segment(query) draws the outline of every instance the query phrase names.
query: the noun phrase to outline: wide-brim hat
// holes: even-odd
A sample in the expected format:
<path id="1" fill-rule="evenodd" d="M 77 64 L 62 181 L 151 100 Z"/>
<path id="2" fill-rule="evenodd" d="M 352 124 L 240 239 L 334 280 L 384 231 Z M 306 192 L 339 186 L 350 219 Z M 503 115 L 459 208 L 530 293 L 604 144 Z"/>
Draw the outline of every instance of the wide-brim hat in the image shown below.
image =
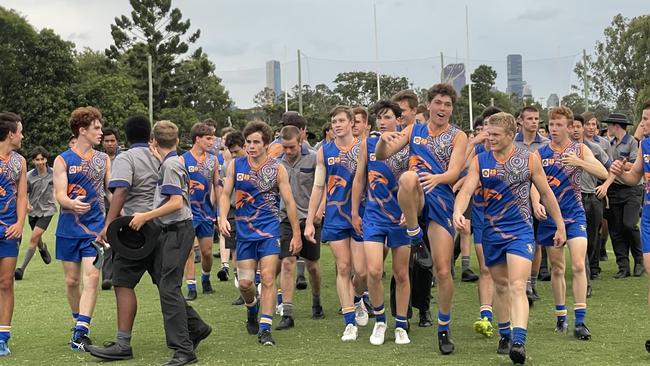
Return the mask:
<path id="1" fill-rule="evenodd" d="M 157 244 L 157 240 L 161 230 L 160 227 L 152 222 L 147 222 L 137 231 L 132 229 L 129 225 L 134 216 L 123 216 L 114 220 L 109 226 L 107 232 L 107 238 L 112 249 L 121 256 L 133 260 L 139 260 L 144 258 L 151 254 Z"/>
<path id="2" fill-rule="evenodd" d="M 633 123 L 629 121 L 625 115 L 620 113 L 612 113 L 605 119 L 601 122 L 608 123 L 614 123 L 624 125 L 632 125 Z"/>

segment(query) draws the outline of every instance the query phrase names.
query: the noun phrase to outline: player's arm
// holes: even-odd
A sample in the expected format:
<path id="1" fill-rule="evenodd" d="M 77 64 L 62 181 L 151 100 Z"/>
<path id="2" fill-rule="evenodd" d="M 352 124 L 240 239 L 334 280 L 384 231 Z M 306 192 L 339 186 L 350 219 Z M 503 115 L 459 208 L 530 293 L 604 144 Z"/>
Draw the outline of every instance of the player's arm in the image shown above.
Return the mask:
<path id="1" fill-rule="evenodd" d="M 292 254 L 297 255 L 302 248 L 302 236 L 297 211 L 297 207 L 294 199 L 289 181 L 288 174 L 284 166 L 280 164 L 278 166 L 277 178 L 278 186 L 281 197 L 284 201 L 288 219 L 292 229 L 292 237 L 289 249 Z"/>
<path id="2" fill-rule="evenodd" d="M 477 135 L 473 138 L 468 140 L 465 157 L 465 164 L 463 169 L 467 169 L 472 165 L 473 161 L 473 157 L 476 156 L 476 152 L 475 147 L 484 143 L 487 139 L 489 135 L 487 131 L 483 131 Z"/>
<path id="3" fill-rule="evenodd" d="M 454 225 L 459 231 L 466 232 L 469 230 L 464 214 L 464 213 L 468 206 L 474 192 L 478 186 L 479 182 L 478 163 L 476 158 L 474 158 L 466 176 L 464 178 L 464 182 L 460 190 L 455 199 L 453 215 L 453 221 Z"/>
<path id="4" fill-rule="evenodd" d="M 90 209 L 90 204 L 82 201 L 85 196 L 78 196 L 73 200 L 68 197 L 67 192 L 68 181 L 66 172 L 67 168 L 65 163 L 60 156 L 55 159 L 53 166 L 53 182 L 55 199 L 63 209 L 74 211 L 75 213 L 82 214 L 86 212 Z"/>
<path id="5" fill-rule="evenodd" d="M 17 222 L 6 229 L 6 239 L 16 239 L 22 237 L 23 228 L 27 211 L 28 200 L 27 195 L 26 168 L 26 162 L 24 158 L 21 161 L 21 171 L 17 186 L 16 206 Z"/>
<path id="6" fill-rule="evenodd" d="M 379 141 L 376 147 L 375 155 L 378 160 L 384 160 L 395 154 L 407 145 L 409 144 L 409 140 L 413 126 L 412 124 L 400 132 L 395 131 L 393 132 L 386 132 L 382 133 Z"/>
<path id="7" fill-rule="evenodd" d="M 567 155 L 562 158 L 562 163 L 566 165 L 575 166 L 580 167 L 584 171 L 589 174 L 601 180 L 607 179 L 608 175 L 607 169 L 603 165 L 600 161 L 597 160 L 590 149 L 583 144 L 581 145 L 582 153 L 582 158 L 572 153 Z"/>
<path id="8" fill-rule="evenodd" d="M 357 167 L 352 186 L 351 209 L 351 218 L 353 227 L 358 234 L 361 234 L 362 230 L 362 221 L 359 215 L 359 209 L 366 185 L 367 169 L 367 145 L 366 140 L 362 140 L 360 151 L 358 158 Z"/>
<path id="9" fill-rule="evenodd" d="M 313 188 L 309 203 L 308 212 L 305 224 L 305 230 L 304 234 L 305 238 L 314 243 L 316 242 L 314 237 L 315 233 L 314 222 L 319 206 L 323 200 L 326 171 L 324 160 L 322 146 L 317 153 L 317 158 Z"/>
<path id="10" fill-rule="evenodd" d="M 213 204 L 215 207 L 219 204 L 219 200 L 222 190 L 222 184 L 220 176 L 220 167 L 218 164 L 218 160 L 217 162 L 212 179 L 212 186 L 211 195 L 210 199 Z"/>
<path id="11" fill-rule="evenodd" d="M 220 194 L 219 199 L 219 218 L 218 222 L 220 233 L 227 237 L 230 237 L 230 232 L 231 228 L 229 223 L 227 219 L 228 214 L 230 210 L 230 201 L 234 186 L 234 172 L 235 160 L 231 160 L 228 166 L 225 179 L 223 181 L 223 187 Z"/>
<path id="12" fill-rule="evenodd" d="M 566 232 L 564 223 L 558 203 L 548 183 L 546 175 L 541 165 L 541 161 L 536 154 L 531 154 L 529 159 L 531 179 L 537 191 L 546 210 L 553 220 L 556 226 L 556 233 L 554 239 L 554 245 L 557 247 L 565 244 L 566 239 Z"/>
<path id="13" fill-rule="evenodd" d="M 596 196 L 600 199 L 604 198 L 607 195 L 608 189 L 614 181 L 616 177 L 616 175 L 611 172 L 609 172 L 607 179 L 599 186 L 595 187 Z M 621 165 L 625 168 L 627 168 L 626 163 L 623 161 L 618 160 L 613 163 L 613 164 L 617 162 L 621 163 Z"/>
<path id="14" fill-rule="evenodd" d="M 638 155 L 634 163 L 630 169 L 626 171 L 625 167 L 623 162 L 619 160 L 613 162 L 610 168 L 610 174 L 613 174 L 614 176 L 618 176 L 621 181 L 627 185 L 633 186 L 639 184 L 643 176 L 643 164 L 642 151 L 640 148 L 638 151 Z"/>
<path id="15" fill-rule="evenodd" d="M 109 189 L 109 188 L 111 169 L 112 164 L 110 159 L 109 159 L 107 155 L 106 160 L 106 167 L 104 179 L 104 189 L 106 197 L 108 201 L 108 202 L 112 202 L 112 193 Z"/>
<path id="16" fill-rule="evenodd" d="M 464 160 L 467 146 L 467 137 L 464 132 L 459 132 L 454 139 L 452 153 L 448 168 L 445 172 L 440 174 L 420 173 L 419 178 L 422 188 L 425 192 L 429 192 L 439 184 L 444 184 L 453 185 L 458 180 L 461 170 L 465 164 Z"/>

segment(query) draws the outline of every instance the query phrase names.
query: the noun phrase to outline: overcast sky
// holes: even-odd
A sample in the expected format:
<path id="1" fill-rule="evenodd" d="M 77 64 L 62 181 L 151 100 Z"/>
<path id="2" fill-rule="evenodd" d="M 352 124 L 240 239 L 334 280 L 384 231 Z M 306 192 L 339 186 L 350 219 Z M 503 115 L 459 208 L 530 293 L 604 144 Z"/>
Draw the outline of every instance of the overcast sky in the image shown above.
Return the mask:
<path id="1" fill-rule="evenodd" d="M 418 0 L 211 0 L 174 0 L 173 6 L 180 8 L 184 16 L 192 21 L 192 30 L 199 28 L 202 32 L 198 43 L 216 65 L 217 71 L 238 107 L 252 107 L 253 95 L 265 86 L 265 60 L 274 59 L 284 62 L 283 74 L 289 87 L 297 83 L 296 48 L 303 51 L 303 84 L 331 83 L 338 72 L 379 70 L 384 73 L 408 77 L 414 87 L 427 87 L 440 80 L 440 52 L 444 54 L 444 63 L 466 62 L 465 4 L 469 6 L 470 69 L 486 63 L 498 72 L 497 88 L 506 91 L 506 54 L 517 53 L 523 55 L 523 79 L 531 86 L 534 97 L 545 101 L 551 92 L 561 96 L 570 92 L 570 86 L 577 82 L 572 71 L 584 47 L 590 54 L 597 40 L 603 40 L 603 31 L 618 12 L 628 17 L 649 13 L 650 1 L 624 0 L 613 1 L 499 0 L 461 2 Z M 17 10 L 37 29 L 51 28 L 67 40 L 73 41 L 79 50 L 87 47 L 101 51 L 111 44 L 110 27 L 116 15 L 129 14 L 131 9 L 128 0 L 0 0 L 0 5 Z M 375 45 L 372 3 L 376 3 L 380 63 L 375 62 Z"/>

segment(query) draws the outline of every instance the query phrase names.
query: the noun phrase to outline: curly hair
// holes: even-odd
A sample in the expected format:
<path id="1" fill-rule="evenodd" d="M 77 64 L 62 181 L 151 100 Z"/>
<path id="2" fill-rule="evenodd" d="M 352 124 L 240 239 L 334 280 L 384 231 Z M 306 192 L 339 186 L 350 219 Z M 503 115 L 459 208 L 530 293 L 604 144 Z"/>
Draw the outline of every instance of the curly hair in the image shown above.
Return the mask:
<path id="1" fill-rule="evenodd" d="M 427 102 L 431 102 L 436 95 L 447 96 L 451 97 L 452 104 L 455 104 L 457 98 L 457 94 L 455 90 L 451 84 L 445 83 L 440 83 L 432 86 L 427 92 Z"/>
<path id="2" fill-rule="evenodd" d="M 85 107 L 80 107 L 74 110 L 71 114 L 69 120 L 69 125 L 74 137 L 78 137 L 80 128 L 87 128 L 94 122 L 92 121 L 98 120 L 101 124 L 102 118 L 101 112 L 97 108 L 90 106 Z"/>
<path id="3" fill-rule="evenodd" d="M 266 145 L 270 144 L 271 141 L 274 135 L 273 131 L 269 125 L 262 121 L 252 121 L 247 124 L 243 130 L 243 134 L 245 138 L 254 133 L 259 132 L 262 136 L 263 143 Z"/>

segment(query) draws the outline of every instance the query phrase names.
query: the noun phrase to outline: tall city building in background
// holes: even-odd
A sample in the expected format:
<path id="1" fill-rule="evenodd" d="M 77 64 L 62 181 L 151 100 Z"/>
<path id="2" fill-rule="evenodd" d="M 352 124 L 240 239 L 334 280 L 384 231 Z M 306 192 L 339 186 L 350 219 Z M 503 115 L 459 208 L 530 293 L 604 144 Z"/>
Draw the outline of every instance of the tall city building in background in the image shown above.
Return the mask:
<path id="1" fill-rule="evenodd" d="M 266 88 L 273 90 L 276 99 L 280 98 L 282 93 L 281 82 L 281 65 L 279 61 L 275 60 L 270 60 L 266 62 Z"/>
<path id="2" fill-rule="evenodd" d="M 560 100 L 559 96 L 555 93 L 551 93 L 547 100 L 547 108 L 549 108 L 558 107 L 560 104 Z"/>
<path id="3" fill-rule="evenodd" d="M 458 94 L 460 95 L 462 88 L 466 85 L 465 66 L 463 63 L 456 63 L 452 64 L 449 64 L 443 68 L 442 82 L 446 83 L 450 83 Z"/>
<path id="4" fill-rule="evenodd" d="M 511 54 L 507 56 L 507 94 L 515 94 L 520 97 L 523 97 L 524 86 L 522 64 L 522 56 L 518 54 Z"/>

